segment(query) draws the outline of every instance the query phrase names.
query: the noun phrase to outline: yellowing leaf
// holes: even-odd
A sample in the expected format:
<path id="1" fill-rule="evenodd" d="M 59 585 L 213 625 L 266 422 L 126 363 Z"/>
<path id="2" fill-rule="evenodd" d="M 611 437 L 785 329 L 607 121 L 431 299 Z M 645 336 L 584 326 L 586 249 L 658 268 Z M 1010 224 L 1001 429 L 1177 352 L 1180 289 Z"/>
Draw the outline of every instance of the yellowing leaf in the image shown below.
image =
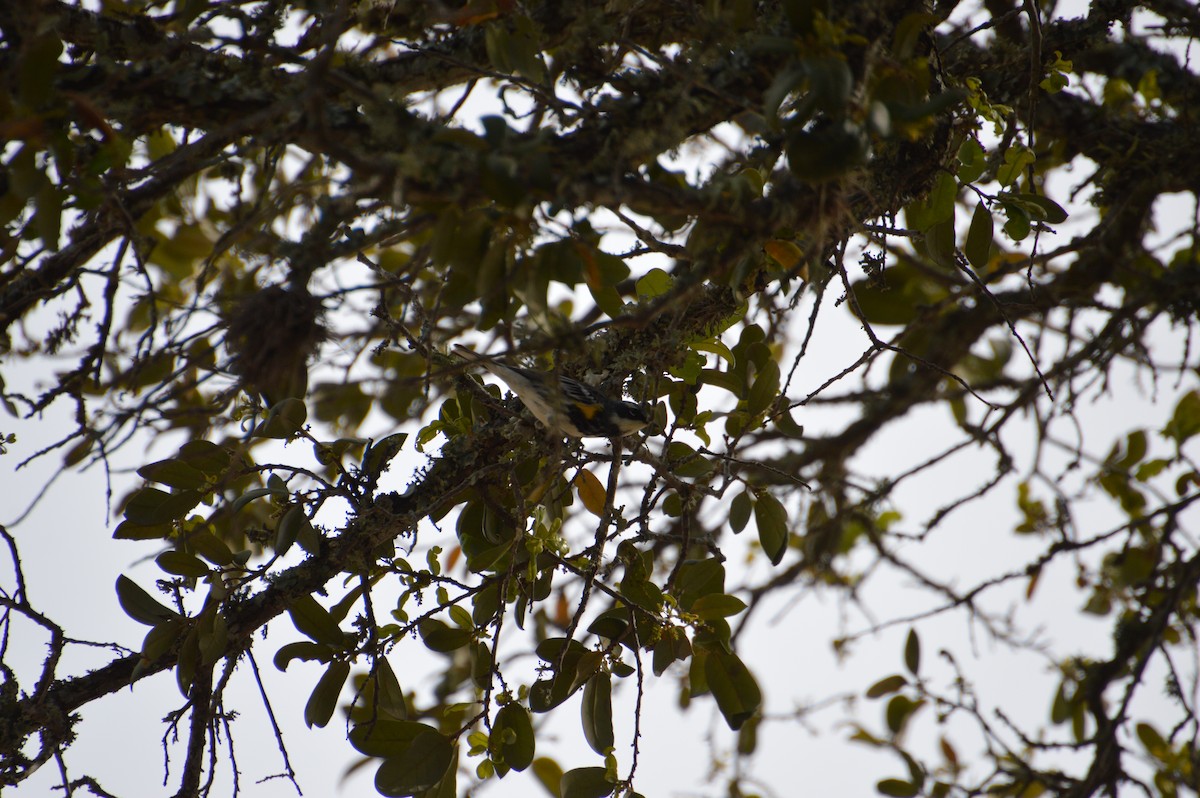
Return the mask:
<path id="1" fill-rule="evenodd" d="M 596 476 L 588 470 L 580 469 L 574 480 L 574 485 L 586 509 L 598 517 L 603 517 L 607 498 L 606 489 Z"/>
<path id="2" fill-rule="evenodd" d="M 803 250 L 793 242 L 774 239 L 765 242 L 763 246 L 764 252 L 785 269 L 790 270 L 796 267 L 803 259 Z"/>

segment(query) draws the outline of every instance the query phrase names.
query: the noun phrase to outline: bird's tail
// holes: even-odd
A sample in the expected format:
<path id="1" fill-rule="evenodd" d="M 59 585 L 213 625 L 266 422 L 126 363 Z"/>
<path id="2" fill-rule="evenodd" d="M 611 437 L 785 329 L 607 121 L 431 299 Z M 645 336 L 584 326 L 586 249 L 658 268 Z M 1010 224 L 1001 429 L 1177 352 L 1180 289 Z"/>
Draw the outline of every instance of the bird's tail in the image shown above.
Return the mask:
<path id="1" fill-rule="evenodd" d="M 487 362 L 491 359 L 459 344 L 455 344 L 452 348 L 453 353 L 466 360 L 474 362 Z"/>

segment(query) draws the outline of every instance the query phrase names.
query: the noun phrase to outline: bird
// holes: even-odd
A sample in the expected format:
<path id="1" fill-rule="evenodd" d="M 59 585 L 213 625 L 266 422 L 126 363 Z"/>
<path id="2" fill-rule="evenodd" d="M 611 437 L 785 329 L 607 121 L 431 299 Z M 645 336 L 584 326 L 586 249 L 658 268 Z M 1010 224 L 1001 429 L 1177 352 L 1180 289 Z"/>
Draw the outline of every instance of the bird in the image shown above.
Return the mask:
<path id="1" fill-rule="evenodd" d="M 635 433 L 649 424 L 650 418 L 645 408 L 637 403 L 610 398 L 596 388 L 566 376 L 557 376 L 549 372 L 508 366 L 488 356 L 479 354 L 461 345 L 454 345 L 453 352 L 463 359 L 481 366 L 507 384 L 536 418 L 547 428 L 572 438 L 595 437 L 619 438 Z"/>

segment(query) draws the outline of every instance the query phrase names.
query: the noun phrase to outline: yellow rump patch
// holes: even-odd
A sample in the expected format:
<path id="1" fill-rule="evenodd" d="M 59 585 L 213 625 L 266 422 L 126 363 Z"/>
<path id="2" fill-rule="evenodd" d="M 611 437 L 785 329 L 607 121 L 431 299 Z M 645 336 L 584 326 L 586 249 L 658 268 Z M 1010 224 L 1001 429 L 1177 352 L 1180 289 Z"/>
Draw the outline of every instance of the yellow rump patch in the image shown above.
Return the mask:
<path id="1" fill-rule="evenodd" d="M 603 408 L 603 405 L 597 404 L 588 404 L 576 403 L 576 407 L 584 418 L 589 421 L 593 420 L 600 412 Z"/>

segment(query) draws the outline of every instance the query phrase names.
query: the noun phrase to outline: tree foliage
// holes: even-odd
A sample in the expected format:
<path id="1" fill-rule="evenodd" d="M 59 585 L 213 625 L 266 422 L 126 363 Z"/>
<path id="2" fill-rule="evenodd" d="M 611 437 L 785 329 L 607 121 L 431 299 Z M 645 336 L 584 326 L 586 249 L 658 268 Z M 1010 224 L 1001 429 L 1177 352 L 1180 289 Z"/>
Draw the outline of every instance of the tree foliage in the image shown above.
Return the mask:
<path id="1" fill-rule="evenodd" d="M 19 553 L 38 530 L 10 523 L 0 656 L 36 639 L 50 651 L 38 670 L 3 668 L 0 785 L 20 784 L 47 761 L 70 762 L 80 711 L 100 698 L 173 676 L 182 698 L 169 723 L 184 739 L 172 777 L 178 796 L 208 794 L 232 723 L 225 688 L 252 663 L 320 662 L 302 714 L 309 727 L 340 719 L 383 795 L 454 796 L 474 779 L 536 779 L 562 798 L 635 794 L 641 698 L 651 680 L 674 678 L 691 713 L 712 707 L 738 735 L 738 758 L 797 721 L 742 650 L 743 632 L 773 598 L 818 591 L 862 612 L 831 645 L 845 655 L 872 633 L 904 629 L 902 656 L 853 691 L 883 705 L 883 725 L 857 720 L 849 742 L 895 753 L 902 769 L 877 781 L 882 795 L 1182 794 L 1197 787 L 1197 531 L 1194 527 L 1200 400 L 1190 339 L 1200 307 L 1197 129 L 1200 77 L 1186 55 L 1200 18 L 1188 2 L 1106 0 L 1070 17 L 1054 3 L 768 0 L 606 2 L 151 2 L 37 0 L 0 7 L 2 391 L 14 427 L 64 404 L 76 420 L 51 447 L 31 453 L 7 435 L 7 459 L 60 458 L 66 475 L 133 462 L 139 482 L 114 473 L 115 537 L 156 558 L 157 579 L 113 574 L 121 609 L 147 628 L 143 644 L 88 672 L 63 664 L 79 638 L 39 610 Z M 655 419 L 644 436 L 580 446 L 536 428 L 527 412 L 446 352 L 461 342 L 645 401 Z M 934 625 L 947 619 L 1055 671 L 1041 722 L 1029 724 L 999 709 Z M 1049 582 L 1109 629 L 1108 651 L 1060 651 L 1013 619 Z M 984 540 L 1019 549 L 1024 560 L 959 580 L 930 551 L 950 539 L 960 558 Z M 1087 421 L 1087 407 L 1133 375 L 1149 387 L 1142 411 L 1114 430 Z M 560 763 L 546 751 L 543 718 L 577 712 L 592 759 Z M 917 585 L 924 607 L 910 614 L 870 600 L 872 584 L 891 578 Z M 901 424 L 919 427 L 921 442 L 880 468 L 880 444 Z M 637 694 L 632 742 L 614 732 L 615 695 Z M 908 493 L 931 474 L 954 474 L 926 509 Z M 754 790 L 753 768 L 737 768 L 719 790 L 733 796 Z M 904 733 L 934 715 L 941 730 L 934 749 Z M 300 636 L 281 645 L 261 633 L 291 621 Z M 432 690 L 413 686 L 431 656 L 441 676 Z M 1164 682 L 1171 714 L 1142 707 Z M 63 784 L 102 792 L 103 773 Z M 78 535 L 105 534 L 98 517 L 80 520 Z M 24 497 L 5 497 L 5 518 L 19 515 Z M 54 368 L 54 384 L 37 387 L 35 369 Z M 849 318 L 854 341 L 826 331 Z"/>

